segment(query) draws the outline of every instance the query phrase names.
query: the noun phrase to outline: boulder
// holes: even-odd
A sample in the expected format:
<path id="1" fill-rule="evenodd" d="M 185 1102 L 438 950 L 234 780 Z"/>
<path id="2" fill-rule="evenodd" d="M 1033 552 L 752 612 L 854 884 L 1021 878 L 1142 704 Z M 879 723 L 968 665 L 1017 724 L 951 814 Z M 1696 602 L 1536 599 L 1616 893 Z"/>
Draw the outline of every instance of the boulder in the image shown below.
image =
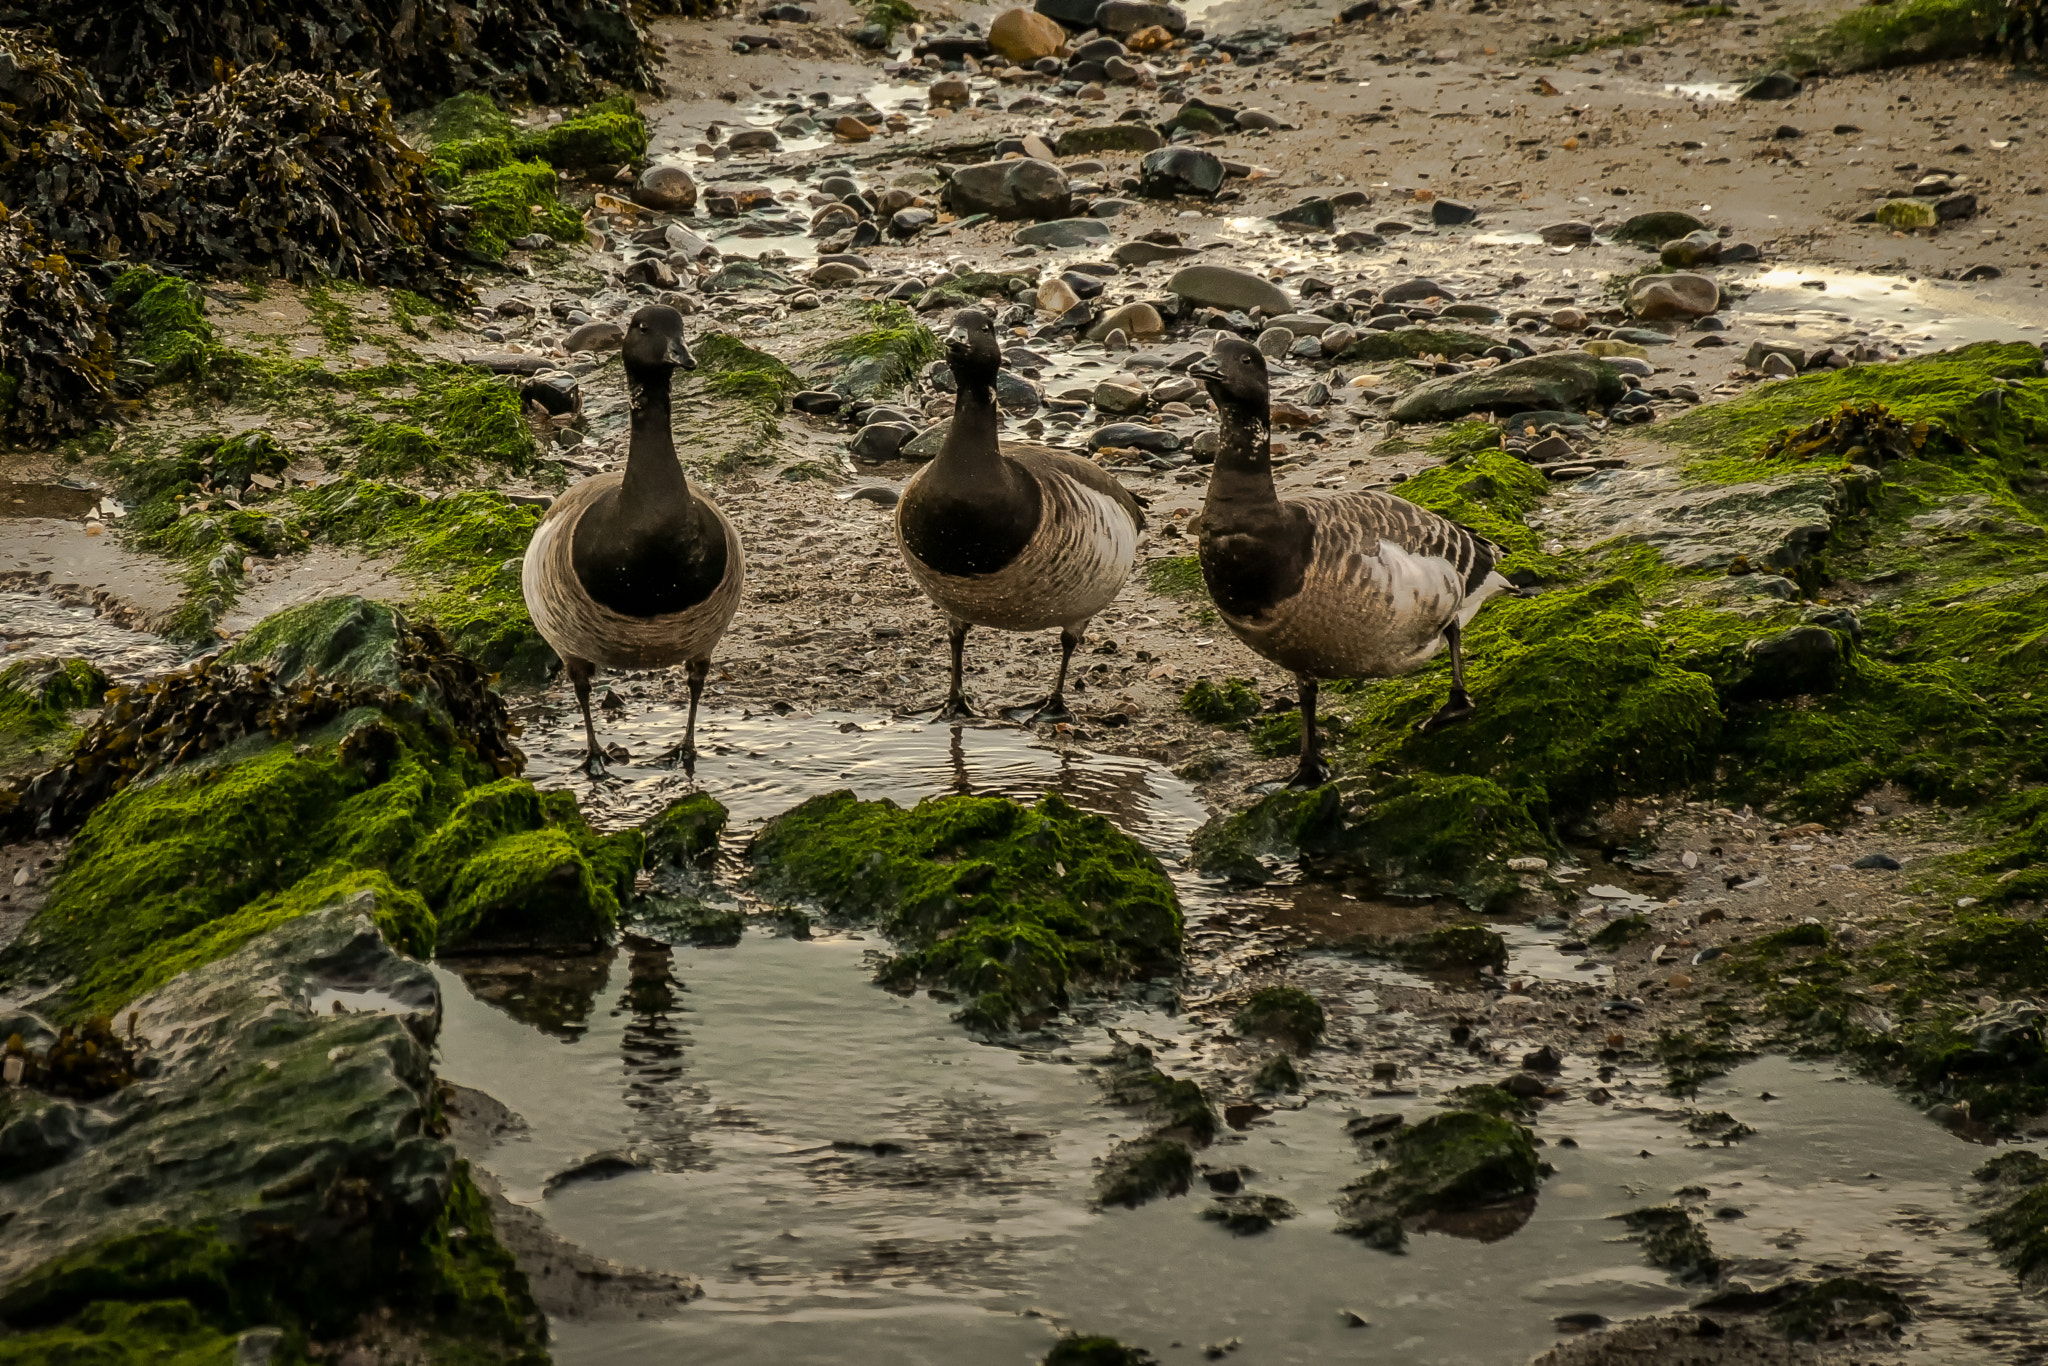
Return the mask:
<path id="1" fill-rule="evenodd" d="M 1203 264 L 1185 267 L 1173 275 L 1167 287 L 1170 292 L 1198 304 L 1229 310 L 1261 310 L 1276 316 L 1291 311 L 1293 303 L 1279 286 L 1251 272 L 1227 266 Z"/>
<path id="2" fill-rule="evenodd" d="M 1582 353 L 1555 352 L 1514 361 L 1490 369 L 1443 377 L 1417 386 L 1399 400 L 1390 413 L 1396 422 L 1450 421 L 1478 411 L 1507 412 L 1580 408 L 1588 403 L 1609 404 L 1620 398 L 1625 386 L 1618 371 L 1596 358 Z"/>
<path id="3" fill-rule="evenodd" d="M 641 173 L 634 191 L 634 200 L 644 206 L 662 212 L 686 212 L 695 207 L 698 191 L 696 183 L 688 171 L 679 166 L 656 164 Z"/>
<path id="4" fill-rule="evenodd" d="M 1004 221 L 1025 220 L 1040 221 L 1064 217 L 1071 209 L 1072 197 L 1066 175 L 1055 165 L 1027 157 L 961 167 L 951 175 L 942 194 L 945 207 L 960 216 L 984 212 Z"/>
<path id="5" fill-rule="evenodd" d="M 1039 59 L 1060 53 L 1067 40 L 1065 30 L 1054 20 L 1032 10 L 1019 8 L 1006 11 L 996 18 L 989 29 L 989 41 L 992 48 L 1016 66 L 1029 66 Z"/>
<path id="6" fill-rule="evenodd" d="M 1687 273 L 1640 276 L 1630 284 L 1629 310 L 1638 318 L 1648 320 L 1697 318 L 1713 314 L 1721 306 L 1718 285 L 1708 277 Z"/>
<path id="7" fill-rule="evenodd" d="M 1220 190 L 1227 176 L 1222 160 L 1209 152 L 1188 146 L 1168 146 L 1148 153 L 1141 159 L 1139 167 L 1140 194 L 1151 198 L 1165 198 L 1187 195 L 1211 198 Z"/>

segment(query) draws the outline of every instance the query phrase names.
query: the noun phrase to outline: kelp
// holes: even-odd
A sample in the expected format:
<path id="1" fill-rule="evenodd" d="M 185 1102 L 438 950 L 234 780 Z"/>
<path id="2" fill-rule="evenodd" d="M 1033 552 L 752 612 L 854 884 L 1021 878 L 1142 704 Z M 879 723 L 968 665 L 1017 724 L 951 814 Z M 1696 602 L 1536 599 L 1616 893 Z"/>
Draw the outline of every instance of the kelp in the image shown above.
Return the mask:
<path id="1" fill-rule="evenodd" d="M 107 304 L 98 287 L 64 254 L 54 248 L 31 223 L 0 203 L 0 432 L 29 440 L 59 437 L 87 430 L 110 397 L 114 371 L 114 343 L 107 321 Z"/>
<path id="2" fill-rule="evenodd" d="M 138 105 L 154 93 L 189 94 L 255 68 L 325 75 L 376 71 L 393 102 L 403 109 L 419 108 L 460 90 L 482 90 L 502 99 L 562 104 L 588 97 L 605 81 L 658 93 L 653 54 L 628 0 L 294 0 L 286 6 L 272 0 L 27 0 L 30 18 L 49 29 L 53 44 L 98 77 L 110 99 Z"/>
<path id="3" fill-rule="evenodd" d="M 144 186 L 127 151 L 142 132 L 126 113 L 108 105 L 94 79 L 32 34 L 0 27 L 0 201 L 31 218 L 54 243 L 75 252 L 114 259 L 139 246 Z"/>

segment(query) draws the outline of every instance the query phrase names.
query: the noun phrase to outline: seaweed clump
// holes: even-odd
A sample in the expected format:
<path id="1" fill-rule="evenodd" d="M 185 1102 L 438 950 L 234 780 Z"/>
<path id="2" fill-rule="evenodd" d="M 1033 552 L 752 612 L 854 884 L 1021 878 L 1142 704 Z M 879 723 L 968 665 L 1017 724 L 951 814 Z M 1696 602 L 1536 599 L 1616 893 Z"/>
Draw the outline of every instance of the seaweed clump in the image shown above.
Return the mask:
<path id="1" fill-rule="evenodd" d="M 108 325 L 106 302 L 97 287 L 43 237 L 31 221 L 0 203 L 0 433 L 32 440 L 56 438 L 86 430 L 111 398 L 114 373 L 114 340 Z"/>
<path id="2" fill-rule="evenodd" d="M 1109 822 L 1049 794 L 1033 809 L 1005 799 L 958 796 L 930 799 L 907 811 L 887 800 L 863 802 L 844 791 L 811 798 L 767 825 L 748 849 L 755 884 L 770 895 L 813 901 L 832 916 L 876 924 L 905 950 L 882 971 L 889 983 L 939 982 L 974 996 L 961 1018 L 973 1028 L 999 1031 L 1065 1003 L 1071 986 L 1108 984 L 1167 969 L 1178 961 L 1182 918 L 1172 886 L 1156 859 Z"/>
<path id="3" fill-rule="evenodd" d="M 1697 1283 L 1715 1281 L 1724 1262 L 1714 1252 L 1704 1230 L 1689 1210 L 1674 1204 L 1636 1209 L 1615 1217 L 1629 1228 L 1643 1248 L 1644 1257 L 1650 1264 L 1673 1272 L 1681 1282 Z"/>
<path id="4" fill-rule="evenodd" d="M 2027 1291 L 2036 1293 L 2048 1284 L 2048 1161 L 2032 1151 L 2007 1151 L 1978 1168 L 1974 1176 L 1987 1185 L 1986 1198 L 1998 1206 L 1971 1226 L 1984 1233 L 2004 1264 L 2013 1271 Z"/>
<path id="5" fill-rule="evenodd" d="M 1199 1083 L 1167 1076 L 1157 1068 L 1154 1056 L 1145 1046 L 1121 1044 L 1106 1063 L 1102 1079 L 1108 1100 L 1133 1109 L 1152 1127 L 1142 1136 L 1120 1144 L 1103 1158 L 1095 1183 L 1097 1200 L 1104 1206 L 1134 1207 L 1155 1198 L 1185 1194 L 1194 1176 L 1194 1150 L 1213 1142 L 1218 1123 L 1214 1109 Z"/>
<path id="6" fill-rule="evenodd" d="M 561 104 L 587 97 L 605 80 L 652 92 L 660 90 L 648 41 L 628 0 L 478 0 L 466 5 L 442 0 L 299 0 L 286 15 L 262 0 L 28 0 L 32 20 L 49 27 L 54 44 L 94 73 L 116 100 L 138 105 L 153 93 L 188 94 L 212 88 L 227 73 L 263 67 L 325 75 L 373 70 L 399 108 L 414 109 L 461 90 L 485 90 L 499 99 Z"/>

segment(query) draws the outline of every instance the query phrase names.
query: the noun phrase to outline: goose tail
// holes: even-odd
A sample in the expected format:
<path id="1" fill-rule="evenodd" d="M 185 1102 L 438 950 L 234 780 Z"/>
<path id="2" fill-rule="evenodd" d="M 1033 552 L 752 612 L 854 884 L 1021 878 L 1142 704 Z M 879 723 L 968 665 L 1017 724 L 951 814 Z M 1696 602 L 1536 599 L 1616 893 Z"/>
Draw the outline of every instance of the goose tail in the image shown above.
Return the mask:
<path id="1" fill-rule="evenodd" d="M 1510 596 L 1522 596 L 1521 592 L 1498 572 L 1489 571 L 1477 587 L 1466 595 L 1459 608 L 1457 623 L 1461 630 L 1469 624 L 1484 605 L 1493 598 L 1504 594 Z"/>

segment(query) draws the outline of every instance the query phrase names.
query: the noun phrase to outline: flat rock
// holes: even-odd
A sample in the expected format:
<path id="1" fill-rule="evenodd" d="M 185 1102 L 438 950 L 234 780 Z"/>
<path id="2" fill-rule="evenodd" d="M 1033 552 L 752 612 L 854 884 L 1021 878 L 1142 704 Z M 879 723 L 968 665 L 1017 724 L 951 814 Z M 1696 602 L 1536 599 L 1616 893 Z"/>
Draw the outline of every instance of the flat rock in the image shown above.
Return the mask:
<path id="1" fill-rule="evenodd" d="M 1589 403 L 1610 404 L 1620 397 L 1625 387 L 1618 372 L 1597 358 L 1578 353 L 1558 352 L 1523 359 L 1485 370 L 1479 370 L 1429 381 L 1411 390 L 1396 403 L 1390 415 L 1397 422 L 1448 421 L 1479 411 L 1510 413 L 1533 409 L 1572 409 Z"/>
<path id="2" fill-rule="evenodd" d="M 1091 449 L 1118 447 L 1139 449 L 1166 455 L 1178 450 L 1181 443 L 1179 436 L 1170 430 L 1138 423 L 1111 423 L 1091 433 L 1087 441 Z"/>
<path id="3" fill-rule="evenodd" d="M 1280 287 L 1257 275 L 1233 267 L 1203 264 L 1185 267 L 1173 275 L 1167 287 L 1170 292 L 1196 303 L 1227 310 L 1261 310 L 1276 315 L 1292 311 L 1292 302 Z"/>
<path id="4" fill-rule="evenodd" d="M 1118 246 L 1112 253 L 1112 260 L 1120 266 L 1137 267 L 1164 261 L 1182 260 L 1199 254 L 1197 249 L 1181 246 L 1164 245 L 1141 240 L 1136 240 Z"/>
<path id="5" fill-rule="evenodd" d="M 1455 300 L 1460 297 L 1454 290 L 1426 277 L 1417 277 L 1395 284 L 1382 293 L 1381 298 L 1384 303 L 1397 303 L 1420 302 L 1433 298 Z"/>
<path id="6" fill-rule="evenodd" d="M 1108 241 L 1114 234 L 1106 222 L 1091 218 L 1068 218 L 1038 223 L 1014 232 L 1012 239 L 1015 244 L 1060 249 L 1090 245 Z"/>
<path id="7" fill-rule="evenodd" d="M 1165 139 L 1157 130 L 1147 125 L 1131 122 L 1119 122 L 1071 129 L 1059 134 L 1052 146 L 1060 157 L 1094 156 L 1104 153 L 1143 153 L 1157 150 L 1165 146 Z"/>

